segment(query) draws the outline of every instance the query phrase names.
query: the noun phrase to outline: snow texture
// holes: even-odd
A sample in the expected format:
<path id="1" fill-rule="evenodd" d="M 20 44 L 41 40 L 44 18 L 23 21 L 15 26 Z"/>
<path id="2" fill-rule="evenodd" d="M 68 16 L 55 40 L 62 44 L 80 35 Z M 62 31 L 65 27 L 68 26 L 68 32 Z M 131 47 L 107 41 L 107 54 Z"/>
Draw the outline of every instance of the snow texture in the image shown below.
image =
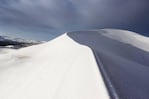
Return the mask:
<path id="1" fill-rule="evenodd" d="M 36 45 L 16 50 L 17 49 L 1 49 L 0 52 L 0 99 L 109 99 L 109 96 L 102 78 L 100 73 L 94 56 L 90 48 L 80 45 L 72 40 L 72 39 L 65 34 L 55 39 L 43 44 Z"/>
<path id="2" fill-rule="evenodd" d="M 77 42 L 83 45 L 85 45 L 91 48 L 94 53 L 99 68 L 101 72 L 104 79 L 104 81 L 108 89 L 111 99 L 149 99 L 149 93 L 148 95 L 149 89 L 149 77 L 148 79 L 149 71 L 149 38 L 147 37 L 142 36 L 136 33 L 131 32 L 122 30 L 106 29 L 101 29 L 103 30 L 99 30 L 81 31 L 68 33 L 67 35 Z"/>
<path id="3" fill-rule="evenodd" d="M 149 73 L 149 38 L 140 35 L 129 31 L 110 29 L 104 29 L 100 30 L 80 31 L 66 33 L 63 35 L 51 41 L 44 43 L 27 47 L 21 49 L 17 49 L 1 48 L 0 51 L 0 99 L 149 99 L 149 81 L 148 77 Z"/>

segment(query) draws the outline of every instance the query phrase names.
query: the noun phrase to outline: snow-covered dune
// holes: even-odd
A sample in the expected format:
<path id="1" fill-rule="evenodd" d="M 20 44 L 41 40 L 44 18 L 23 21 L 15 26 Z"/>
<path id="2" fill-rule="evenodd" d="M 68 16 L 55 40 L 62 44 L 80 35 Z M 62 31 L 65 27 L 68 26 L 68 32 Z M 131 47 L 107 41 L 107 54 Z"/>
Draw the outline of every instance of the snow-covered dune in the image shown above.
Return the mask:
<path id="1" fill-rule="evenodd" d="M 0 99 L 149 99 L 148 91 L 149 93 L 149 81 L 148 77 L 149 73 L 149 38 L 140 35 L 132 32 L 122 30 L 106 29 L 100 30 L 80 31 L 67 33 L 51 41 L 45 43 L 24 48 L 16 50 L 17 49 L 0 49 Z"/>
<path id="2" fill-rule="evenodd" d="M 0 52 L 0 99 L 100 99 L 98 98 L 105 99 L 109 99 L 109 97 L 105 86 L 100 73 L 92 52 L 87 46 L 82 46 L 75 42 L 65 34 L 52 41 L 42 44 L 25 48 L 18 50 L 10 50 L 2 49 Z"/>
<path id="3" fill-rule="evenodd" d="M 107 86 L 109 93 L 112 98 L 113 99 L 149 99 L 149 93 L 148 95 L 149 89 L 149 77 L 148 79 L 149 71 L 149 38 L 147 37 L 142 36 L 136 33 L 131 32 L 122 30 L 104 29 L 102 30 L 82 31 L 68 33 L 69 36 L 77 42 L 81 44 L 85 45 L 89 47 L 93 50 L 97 62 L 101 72 L 104 78 L 104 80 Z"/>

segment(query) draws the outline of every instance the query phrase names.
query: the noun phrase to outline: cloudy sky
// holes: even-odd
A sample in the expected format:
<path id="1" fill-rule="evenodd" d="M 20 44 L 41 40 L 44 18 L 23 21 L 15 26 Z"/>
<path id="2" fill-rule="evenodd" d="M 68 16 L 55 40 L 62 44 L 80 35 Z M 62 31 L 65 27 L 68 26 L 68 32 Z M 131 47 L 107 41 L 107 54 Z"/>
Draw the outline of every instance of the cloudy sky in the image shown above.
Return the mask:
<path id="1" fill-rule="evenodd" d="M 149 0 L 0 0 L 0 34 L 13 36 L 31 39 L 42 40 L 49 40 L 54 37 L 63 33 L 63 32 L 79 30 L 93 29 L 110 28 L 114 28 L 125 29 L 133 31 L 144 34 L 149 36 Z"/>

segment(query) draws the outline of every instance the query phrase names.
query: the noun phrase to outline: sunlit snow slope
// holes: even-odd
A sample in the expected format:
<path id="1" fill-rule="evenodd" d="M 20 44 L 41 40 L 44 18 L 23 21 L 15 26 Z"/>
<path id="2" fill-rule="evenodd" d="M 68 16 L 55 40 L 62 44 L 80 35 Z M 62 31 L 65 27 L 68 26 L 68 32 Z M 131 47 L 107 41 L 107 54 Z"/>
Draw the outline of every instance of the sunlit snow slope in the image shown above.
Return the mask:
<path id="1" fill-rule="evenodd" d="M 140 35 L 136 33 L 131 32 L 122 30 L 106 29 L 101 30 L 81 31 L 67 33 L 49 42 L 20 49 L 8 49 L 4 48 L 0 49 L 0 99 L 149 99 L 149 76 L 149 38 Z"/>
<path id="2" fill-rule="evenodd" d="M 102 78 L 100 73 L 94 56 L 90 48 L 81 45 L 74 41 L 69 37 L 65 34 L 52 41 L 42 44 L 16 50 L 10 49 L 1 49 L 0 52 L 0 99 L 109 99 L 109 96 Z"/>
<path id="3" fill-rule="evenodd" d="M 122 30 L 106 29 L 102 29 L 104 30 L 81 31 L 69 33 L 68 34 L 72 39 L 79 43 L 87 46 L 91 48 L 94 53 L 97 62 L 100 70 L 102 74 L 107 87 L 111 98 L 114 99 L 149 99 L 149 93 L 148 95 L 149 89 L 149 42 L 149 38 L 147 37 L 142 36 L 136 33 L 131 32 Z"/>

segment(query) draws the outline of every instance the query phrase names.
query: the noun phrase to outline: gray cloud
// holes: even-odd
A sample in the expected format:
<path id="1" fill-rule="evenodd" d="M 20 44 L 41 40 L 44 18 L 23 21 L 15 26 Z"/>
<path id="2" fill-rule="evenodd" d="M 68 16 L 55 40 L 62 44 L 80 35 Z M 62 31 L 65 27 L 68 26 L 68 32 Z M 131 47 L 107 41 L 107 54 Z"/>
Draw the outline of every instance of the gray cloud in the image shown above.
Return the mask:
<path id="1" fill-rule="evenodd" d="M 149 22 L 147 13 L 148 11 L 149 1 L 147 0 L 0 0 L 0 29 L 4 31 L 10 32 L 11 30 L 20 31 L 24 32 L 32 33 L 36 35 L 37 32 L 45 34 L 46 33 L 54 36 L 65 31 L 70 31 L 82 29 L 101 28 L 111 27 L 120 28 L 124 28 L 136 31 L 143 28 L 139 28 L 140 26 L 145 27 Z M 147 30 L 147 28 L 144 28 L 144 30 Z M 8 27 L 9 31 L 7 29 Z"/>

